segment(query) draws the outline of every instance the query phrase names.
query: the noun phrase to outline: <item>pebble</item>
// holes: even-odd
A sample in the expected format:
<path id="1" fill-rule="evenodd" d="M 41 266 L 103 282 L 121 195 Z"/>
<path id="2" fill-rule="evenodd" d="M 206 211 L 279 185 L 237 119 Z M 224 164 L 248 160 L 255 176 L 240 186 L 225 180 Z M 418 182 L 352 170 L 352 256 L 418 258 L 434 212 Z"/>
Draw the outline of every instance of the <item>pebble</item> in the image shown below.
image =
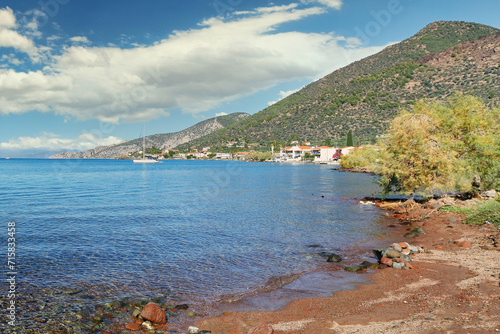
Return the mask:
<path id="1" fill-rule="evenodd" d="M 199 332 L 199 328 L 192 326 L 191 325 L 188 329 L 188 334 L 198 334 Z"/>

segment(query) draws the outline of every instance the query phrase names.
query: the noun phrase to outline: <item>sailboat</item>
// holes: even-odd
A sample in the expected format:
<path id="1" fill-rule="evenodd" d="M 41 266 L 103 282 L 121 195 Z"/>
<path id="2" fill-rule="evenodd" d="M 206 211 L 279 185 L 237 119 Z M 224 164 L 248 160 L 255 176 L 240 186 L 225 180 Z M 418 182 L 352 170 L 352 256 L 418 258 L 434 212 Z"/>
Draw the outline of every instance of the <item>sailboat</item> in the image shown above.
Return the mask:
<path id="1" fill-rule="evenodd" d="M 145 158 L 145 125 L 144 123 L 143 132 L 143 144 L 142 155 L 142 159 L 133 159 L 133 162 L 136 163 L 159 163 L 159 161 L 155 159 L 149 159 Z"/>

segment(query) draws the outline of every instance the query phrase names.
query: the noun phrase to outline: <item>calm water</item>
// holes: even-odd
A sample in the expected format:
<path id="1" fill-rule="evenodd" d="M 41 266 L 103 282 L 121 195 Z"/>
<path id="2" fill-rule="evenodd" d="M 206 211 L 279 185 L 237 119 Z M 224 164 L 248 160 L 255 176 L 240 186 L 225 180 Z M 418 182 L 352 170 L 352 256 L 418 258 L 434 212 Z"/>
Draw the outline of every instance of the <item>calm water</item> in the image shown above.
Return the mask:
<path id="1" fill-rule="evenodd" d="M 316 244 L 326 251 L 340 250 L 353 244 L 386 233 L 382 215 L 375 207 L 355 205 L 356 201 L 341 199 L 371 195 L 377 190 L 370 175 L 332 172 L 332 166 L 290 165 L 212 161 L 168 161 L 162 164 L 142 165 L 126 161 L 104 160 L 34 160 L 13 159 L 0 161 L 0 209 L 3 232 L 0 236 L 4 246 L 8 221 L 16 221 L 19 284 L 38 291 L 71 288 L 84 288 L 106 298 L 110 296 L 161 295 L 176 299 L 211 301 L 223 294 L 241 293 L 262 285 L 271 277 L 292 274 L 312 268 L 325 260 L 311 255 L 311 245 Z"/>

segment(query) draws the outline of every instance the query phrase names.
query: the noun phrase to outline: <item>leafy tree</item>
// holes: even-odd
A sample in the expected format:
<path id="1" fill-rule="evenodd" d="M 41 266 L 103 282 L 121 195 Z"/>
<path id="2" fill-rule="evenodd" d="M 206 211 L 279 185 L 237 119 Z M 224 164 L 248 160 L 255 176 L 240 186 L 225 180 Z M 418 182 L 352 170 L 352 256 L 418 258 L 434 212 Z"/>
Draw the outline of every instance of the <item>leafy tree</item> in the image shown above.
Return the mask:
<path id="1" fill-rule="evenodd" d="M 247 159 L 250 160 L 256 161 L 260 161 L 262 162 L 273 158 L 273 156 L 271 152 L 260 152 L 252 150 L 252 152 L 251 150 L 247 156 Z"/>
<path id="2" fill-rule="evenodd" d="M 500 188 L 500 108 L 487 108 L 479 97 L 456 95 L 448 100 L 447 103 L 420 101 L 414 106 L 412 113 L 404 112 L 393 121 L 385 145 L 387 156 L 381 168 L 381 184 L 386 192 L 394 190 L 409 194 L 417 192 L 430 193 L 454 191 L 472 191 L 472 181 L 476 175 L 481 176 L 481 188 Z"/>
<path id="3" fill-rule="evenodd" d="M 329 138 L 327 138 L 325 142 L 325 146 L 331 147 L 331 139 Z"/>
<path id="4" fill-rule="evenodd" d="M 216 155 L 215 153 L 211 153 L 207 155 L 209 159 L 213 159 Z"/>
<path id="5" fill-rule="evenodd" d="M 354 146 L 353 141 L 352 132 L 350 129 L 347 135 L 346 147 L 347 146 Z"/>

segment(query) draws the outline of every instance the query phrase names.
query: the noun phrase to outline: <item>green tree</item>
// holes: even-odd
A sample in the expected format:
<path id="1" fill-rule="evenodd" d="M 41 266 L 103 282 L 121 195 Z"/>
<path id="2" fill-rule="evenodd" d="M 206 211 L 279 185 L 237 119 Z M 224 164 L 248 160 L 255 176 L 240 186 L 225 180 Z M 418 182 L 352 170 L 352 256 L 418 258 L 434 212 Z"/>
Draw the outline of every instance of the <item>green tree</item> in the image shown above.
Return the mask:
<path id="1" fill-rule="evenodd" d="M 327 138 L 325 142 L 325 146 L 326 146 L 330 147 L 331 145 L 331 139 L 329 138 Z"/>
<path id="2" fill-rule="evenodd" d="M 476 175 L 482 178 L 481 188 L 500 188 L 500 108 L 487 108 L 481 99 L 469 96 L 456 95 L 445 103 L 421 101 L 414 105 L 412 113 L 404 112 L 393 121 L 385 142 L 387 156 L 381 168 L 381 184 L 386 192 L 394 190 L 409 194 L 419 192 L 430 194 L 440 192 L 459 191 L 464 192 L 473 191 L 472 181 Z"/>
<path id="3" fill-rule="evenodd" d="M 347 146 L 354 146 L 353 141 L 352 132 L 350 129 L 347 135 L 346 147 Z"/>

